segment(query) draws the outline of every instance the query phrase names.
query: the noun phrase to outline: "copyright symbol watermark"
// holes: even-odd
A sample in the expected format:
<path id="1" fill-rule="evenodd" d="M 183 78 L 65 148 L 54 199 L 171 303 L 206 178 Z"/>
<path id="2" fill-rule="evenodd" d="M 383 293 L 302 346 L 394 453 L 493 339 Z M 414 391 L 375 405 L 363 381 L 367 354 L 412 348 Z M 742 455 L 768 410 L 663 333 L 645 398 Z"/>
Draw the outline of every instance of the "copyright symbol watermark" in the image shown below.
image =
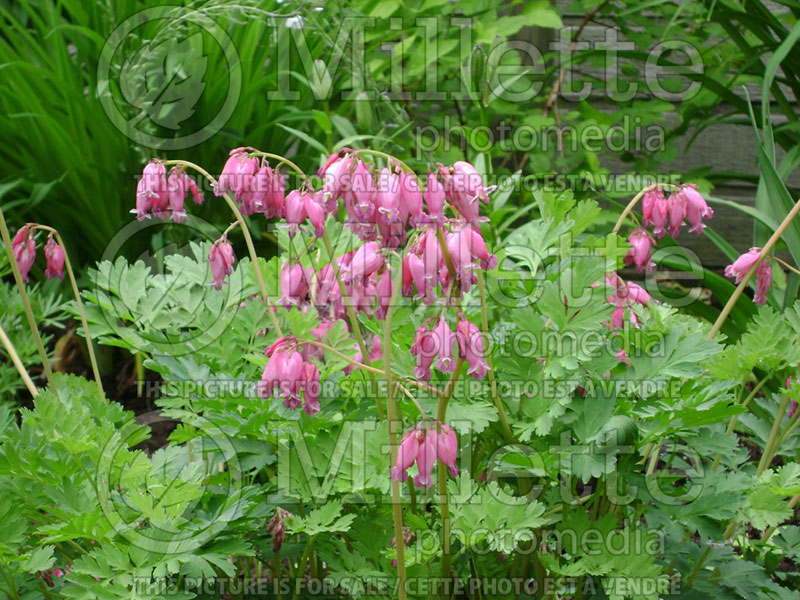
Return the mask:
<path id="1" fill-rule="evenodd" d="M 242 83 L 241 66 L 238 53 L 227 33 L 206 14 L 189 8 L 170 6 L 159 6 L 140 11 L 125 20 L 111 33 L 100 54 L 97 71 L 97 90 L 105 113 L 119 131 L 138 144 L 160 150 L 182 150 L 202 143 L 221 130 L 233 113 L 238 101 Z M 217 97 L 204 105 L 203 100 L 212 71 L 216 77 L 224 76 L 227 80 L 227 93 L 221 103 Z M 211 47 L 217 44 L 226 64 L 209 66 L 209 56 L 218 54 Z M 192 118 L 202 105 L 211 116 L 203 124 Z"/>
<path id="2" fill-rule="evenodd" d="M 152 427 L 180 425 L 179 439 L 156 450 L 148 460 L 144 453 L 130 451 L 131 444 L 139 440 L 139 427 L 124 427 L 113 432 L 103 449 L 95 477 L 95 484 L 99 503 L 106 520 L 117 533 L 139 549 L 164 555 L 184 553 L 199 548 L 227 527 L 230 521 L 240 516 L 242 507 L 242 475 L 237 453 L 231 440 L 224 431 L 209 419 L 194 414 L 181 421 L 165 417 L 158 411 L 138 415 L 136 423 Z"/>

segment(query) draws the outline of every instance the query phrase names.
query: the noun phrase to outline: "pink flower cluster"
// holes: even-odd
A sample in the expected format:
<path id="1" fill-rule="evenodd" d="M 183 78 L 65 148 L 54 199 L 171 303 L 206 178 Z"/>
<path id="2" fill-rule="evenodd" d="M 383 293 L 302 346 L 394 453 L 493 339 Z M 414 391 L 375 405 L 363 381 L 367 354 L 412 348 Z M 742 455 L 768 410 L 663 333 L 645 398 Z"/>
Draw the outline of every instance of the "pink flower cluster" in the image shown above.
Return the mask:
<path id="1" fill-rule="evenodd" d="M 649 273 L 654 265 L 651 260 L 652 246 L 656 245 L 655 238 L 662 238 L 667 232 L 674 238 L 679 235 L 684 223 L 688 220 L 690 227 L 689 231 L 698 234 L 702 233 L 704 227 L 703 220 L 713 218 L 713 211 L 693 184 L 685 184 L 666 197 L 663 188 L 658 187 L 646 192 L 642 199 L 642 226 L 636 228 L 628 239 L 632 247 L 625 258 L 625 265 L 635 266 L 639 272 Z M 652 235 L 646 228 L 653 226 Z"/>
<path id="2" fill-rule="evenodd" d="M 385 265 L 380 246 L 375 242 L 368 242 L 357 249 L 346 253 L 335 259 L 346 294 L 343 298 L 333 265 L 329 263 L 316 272 L 310 268 L 304 268 L 299 264 L 284 263 L 280 274 L 281 293 L 281 302 L 286 308 L 297 307 L 303 309 L 310 303 L 314 305 L 320 313 L 333 320 L 345 317 L 347 313 L 346 302 L 353 308 L 382 319 L 385 315 L 385 310 L 391 298 L 392 286 L 391 273 Z"/>
<path id="3" fill-rule="evenodd" d="M 438 323 L 432 330 L 423 325 L 419 327 L 411 350 L 412 355 L 417 356 L 417 364 L 414 373 L 417 378 L 423 381 L 428 381 L 432 377 L 431 368 L 436 360 L 436 367 L 442 372 L 451 373 L 455 370 L 456 362 L 454 351 L 458 352 L 457 356 L 466 361 L 469 366 L 467 373 L 472 374 L 475 379 L 481 379 L 486 375 L 488 368 L 484 356 L 483 336 L 479 328 L 461 315 L 455 332 L 449 327 L 444 317 L 440 317 Z"/>
<path id="4" fill-rule="evenodd" d="M 275 396 L 283 399 L 285 406 L 290 409 L 297 410 L 302 405 L 305 412 L 309 415 L 313 415 L 320 411 L 318 399 L 320 390 L 319 373 L 316 364 L 304 359 L 293 339 L 289 337 L 282 337 L 267 348 L 264 353 L 269 359 L 257 388 L 259 396 L 266 399 Z"/>
<path id="5" fill-rule="evenodd" d="M 759 247 L 753 247 L 747 252 L 738 257 L 732 264 L 727 266 L 725 270 L 725 277 L 734 278 L 738 285 L 741 281 L 750 271 L 755 266 L 761 251 Z M 766 297 L 770 287 L 772 278 L 772 267 L 770 266 L 768 256 L 757 265 L 755 273 L 756 277 L 756 291 L 754 297 L 754 302 L 759 305 L 763 305 L 766 301 Z"/>
<path id="6" fill-rule="evenodd" d="M 414 174 L 386 167 L 375 173 L 352 151 L 346 149 L 331 155 L 318 173 L 323 180 L 320 202 L 327 207 L 343 199 L 349 228 L 363 240 L 372 242 L 380 237 L 385 247 L 395 248 L 406 241 L 406 226 L 417 227 L 428 223 L 439 227 L 444 221 L 444 208 L 446 200 L 466 222 L 475 223 L 479 221 L 479 202 L 488 203 L 488 193 L 477 170 L 468 163 L 460 161 L 449 167 L 438 164 L 436 170 L 427 172 L 424 195 Z"/>
<path id="7" fill-rule="evenodd" d="M 452 428 L 437 421 L 431 422 L 418 422 L 415 427 L 404 435 L 398 450 L 396 463 L 391 470 L 391 478 L 395 481 L 402 482 L 408 479 L 407 471 L 416 461 L 418 474 L 413 478 L 415 486 L 426 488 L 432 486 L 431 471 L 437 459 L 446 467 L 452 476 L 458 477 L 458 470 L 456 464 L 458 448 L 458 439 Z"/>
<path id="8" fill-rule="evenodd" d="M 28 223 L 18 231 L 12 241 L 12 250 L 23 281 L 28 283 L 30 271 L 35 261 L 36 247 L 34 236 L 36 224 Z M 44 274 L 48 279 L 56 277 L 63 280 L 63 272 L 65 260 L 64 250 L 56 241 L 52 235 L 50 235 L 45 246 L 46 268 Z"/>
<path id="9" fill-rule="evenodd" d="M 423 231 L 404 257 L 403 264 L 403 285 L 402 292 L 404 296 L 411 296 L 416 288 L 416 297 L 428 304 L 432 304 L 436 297 L 434 292 L 440 284 L 443 291 L 448 289 L 451 283 L 459 284 L 462 292 L 466 293 L 477 280 L 474 268 L 493 269 L 497 264 L 497 258 L 489 253 L 479 228 L 468 223 L 456 225 L 453 230 L 444 234 L 445 244 L 457 282 L 451 282 L 450 267 L 439 239 L 439 229 L 428 228 Z"/>
<path id="10" fill-rule="evenodd" d="M 197 204 L 202 204 L 204 198 L 200 192 L 194 180 L 187 176 L 183 167 L 174 167 L 167 178 L 166 168 L 164 164 L 157 160 L 152 160 L 145 166 L 142 176 L 137 185 L 136 200 L 136 208 L 132 211 L 140 221 L 150 217 L 150 213 L 157 218 L 164 218 L 171 217 L 176 222 L 182 222 L 185 216 L 184 203 L 186 196 L 191 192 L 193 201 Z"/>

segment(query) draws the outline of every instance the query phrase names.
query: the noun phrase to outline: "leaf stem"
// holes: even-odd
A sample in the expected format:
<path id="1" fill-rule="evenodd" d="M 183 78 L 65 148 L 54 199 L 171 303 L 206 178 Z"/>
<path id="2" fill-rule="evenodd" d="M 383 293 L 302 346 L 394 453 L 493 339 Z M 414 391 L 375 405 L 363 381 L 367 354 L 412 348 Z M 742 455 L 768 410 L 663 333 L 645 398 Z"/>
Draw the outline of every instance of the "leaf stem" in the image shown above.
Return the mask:
<path id="1" fill-rule="evenodd" d="M 13 273 L 15 281 L 19 290 L 21 302 L 29 324 L 49 385 L 54 394 L 58 395 L 52 371 L 33 313 L 32 309 L 12 246 L 10 235 L 3 214 L 1 207 L 0 210 L 0 231 Z"/>

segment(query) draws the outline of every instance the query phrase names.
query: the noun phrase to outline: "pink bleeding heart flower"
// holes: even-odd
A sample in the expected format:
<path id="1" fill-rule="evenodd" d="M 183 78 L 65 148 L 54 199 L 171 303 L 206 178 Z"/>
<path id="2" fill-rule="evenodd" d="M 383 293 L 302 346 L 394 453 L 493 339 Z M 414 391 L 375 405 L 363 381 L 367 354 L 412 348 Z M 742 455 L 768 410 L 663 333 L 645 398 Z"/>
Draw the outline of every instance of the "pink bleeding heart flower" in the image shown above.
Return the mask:
<path id="1" fill-rule="evenodd" d="M 702 222 L 703 218 L 707 220 L 713 218 L 713 211 L 693 184 L 687 184 L 682 187 L 681 192 L 686 199 L 687 205 L 687 217 L 691 226 L 689 231 L 698 234 L 702 233 L 704 226 Z"/>
<path id="2" fill-rule="evenodd" d="M 479 263 L 484 270 L 490 270 L 495 268 L 498 264 L 497 257 L 489 253 L 481 231 L 479 227 L 470 225 L 466 228 L 471 232 L 471 249 L 473 257 L 477 259 Z"/>
<path id="3" fill-rule="evenodd" d="M 428 429 L 425 433 L 424 439 L 420 443 L 416 459 L 418 473 L 413 479 L 414 484 L 418 487 L 427 488 L 431 486 L 433 482 L 431 478 L 431 471 L 437 459 L 437 447 L 438 435 L 434 429 Z"/>
<path id="4" fill-rule="evenodd" d="M 642 227 L 638 227 L 630 234 L 629 241 L 632 247 L 624 259 L 624 263 L 629 266 L 634 264 L 639 272 L 649 273 L 654 265 L 651 259 L 652 251 L 652 247 L 656 242 L 646 229 Z"/>
<path id="5" fill-rule="evenodd" d="M 417 290 L 417 298 L 424 297 L 432 302 L 432 294 L 430 294 L 428 285 L 429 281 L 426 277 L 425 265 L 421 258 L 415 254 L 407 255 L 408 272 L 410 273 L 414 286 Z"/>
<path id="6" fill-rule="evenodd" d="M 319 412 L 320 408 L 318 399 L 320 390 L 319 373 L 315 364 L 311 362 L 306 362 L 303 366 L 303 379 L 304 411 L 309 415 L 313 415 Z"/>
<path id="7" fill-rule="evenodd" d="M 63 280 L 63 272 L 65 257 L 63 248 L 57 243 L 53 237 L 49 237 L 44 251 L 47 262 L 47 267 L 44 273 L 47 278 L 57 277 Z"/>
<path id="8" fill-rule="evenodd" d="M 760 263 L 756 271 L 756 291 L 754 297 L 755 304 L 762 305 L 766 302 L 766 298 L 771 284 L 772 274 L 772 268 L 766 259 Z"/>
<path id="9" fill-rule="evenodd" d="M 741 255 L 730 265 L 727 266 L 725 270 L 725 276 L 731 278 L 735 278 L 735 283 L 740 283 L 742 279 L 753 267 L 757 261 L 760 254 L 761 249 L 757 247 L 753 247 L 748 252 Z"/>
<path id="10" fill-rule="evenodd" d="M 625 364 L 630 368 L 631 364 L 629 360 L 626 352 L 624 348 L 620 350 L 615 354 L 615 358 L 616 358 Z"/>
<path id="11" fill-rule="evenodd" d="M 35 260 L 35 253 L 36 249 L 31 227 L 30 225 L 24 225 L 17 233 L 12 243 L 12 248 L 23 282 L 28 282 L 30 270 Z"/>
<path id="12" fill-rule="evenodd" d="M 411 225 L 414 226 L 418 224 L 422 221 L 423 211 L 423 197 L 418 185 L 416 175 L 404 172 L 399 175 L 400 179 L 400 195 L 401 215 L 409 215 Z M 402 217 L 403 222 L 406 217 Z"/>
<path id="13" fill-rule="evenodd" d="M 151 208 L 150 196 L 146 188 L 146 184 L 144 178 L 139 180 L 137 185 L 136 200 L 136 206 L 134 210 L 129 211 L 137 216 L 137 220 L 141 221 L 150 217 L 149 212 Z"/>
<path id="14" fill-rule="evenodd" d="M 225 282 L 225 277 L 231 274 L 234 257 L 232 245 L 226 239 L 222 238 L 213 243 L 209 255 L 209 261 L 213 279 L 213 285 L 216 290 L 220 290 Z"/>
<path id="15" fill-rule="evenodd" d="M 669 197 L 667 201 L 669 214 L 669 224 L 668 233 L 674 238 L 678 237 L 687 214 L 687 201 L 685 195 L 679 192 L 673 192 Z"/>
<path id="16" fill-rule="evenodd" d="M 642 227 L 648 227 L 654 225 L 653 216 L 653 211 L 657 200 L 663 198 L 664 193 L 661 187 L 646 191 L 642 199 Z"/>
<path id="17" fill-rule="evenodd" d="M 187 188 L 192 195 L 193 202 L 197 205 L 201 205 L 204 200 L 202 193 L 200 192 L 196 183 L 193 179 L 184 173 L 185 184 Z"/>
<path id="18" fill-rule="evenodd" d="M 350 263 L 345 270 L 348 280 L 358 280 L 369 277 L 373 273 L 377 271 L 385 263 L 380 252 L 380 245 L 376 242 L 368 242 L 360 247 L 354 252 Z"/>
<path id="19" fill-rule="evenodd" d="M 285 178 L 277 169 L 271 173 L 269 184 L 265 198 L 265 216 L 272 218 L 283 218 L 285 215 L 285 202 L 286 198 L 285 189 Z"/>
<path id="20" fill-rule="evenodd" d="M 391 469 L 391 479 L 398 482 L 405 482 L 408 478 L 407 470 L 413 465 L 417 458 L 421 440 L 424 439 L 424 432 L 417 429 L 412 429 L 405 434 L 398 449 L 395 465 Z"/>
<path id="21" fill-rule="evenodd" d="M 173 221 L 180 223 L 185 218 L 184 201 L 188 191 L 184 173 L 177 168 L 173 168 L 170 173 L 169 177 L 167 181 L 169 205 Z"/>
<path id="22" fill-rule="evenodd" d="M 433 292 L 439 283 L 447 284 L 442 277 L 442 273 L 447 273 L 447 266 L 439 239 L 436 230 L 432 229 L 428 229 L 421 240 L 422 257 L 424 263 L 426 283 L 427 287 L 426 292 L 427 297 L 425 301 L 431 304 L 435 299 L 433 296 Z M 456 262 L 456 269 L 461 276 L 460 264 L 454 257 L 450 257 Z M 446 246 L 449 237 L 445 238 Z"/>
<path id="23" fill-rule="evenodd" d="M 628 281 L 626 285 L 628 290 L 628 296 L 631 302 L 637 303 L 643 306 L 647 306 L 652 299 L 651 295 L 637 283 Z"/>
<path id="24" fill-rule="evenodd" d="M 345 190 L 346 202 L 349 207 L 349 212 L 354 221 L 361 223 L 373 223 L 376 210 L 375 202 L 376 192 L 376 187 L 371 174 L 365 163 L 359 159 L 354 170 L 349 187 Z"/>
<path id="25" fill-rule="evenodd" d="M 640 286 L 633 282 L 624 282 L 616 273 L 606 276 L 606 281 L 608 285 L 614 288 L 614 293 L 608 297 L 608 302 L 615 306 L 615 308 L 608 323 L 609 328 L 620 329 L 624 326 L 624 318 L 626 310 L 629 312 L 630 320 L 634 327 L 638 327 L 639 325 L 636 315 L 632 308 L 634 304 L 639 304 L 645 307 L 653 298 Z"/>
<path id="26" fill-rule="evenodd" d="M 291 264 L 286 262 L 281 269 L 280 281 L 283 305 L 288 308 L 294 305 L 304 302 L 309 291 L 309 287 L 305 271 L 300 264 Z"/>
<path id="27" fill-rule="evenodd" d="M 473 272 L 473 268 L 478 265 L 474 262 L 472 247 L 472 230 L 467 227 L 463 227 L 447 235 L 446 239 L 448 251 L 451 257 L 456 274 L 461 284 L 461 288 L 463 292 L 468 292 L 475 278 Z M 443 275 L 449 272 L 446 268 L 441 271 Z"/>
<path id="28" fill-rule="evenodd" d="M 303 382 L 303 360 L 301 355 L 284 341 L 272 351 L 258 387 L 259 396 L 266 399 L 274 394 L 283 399 L 287 408 L 296 409 L 301 406 L 300 393 Z"/>
<path id="29" fill-rule="evenodd" d="M 417 365 L 414 371 L 415 377 L 423 381 L 429 380 L 432 376 L 431 367 L 435 359 L 438 352 L 438 343 L 436 339 L 425 326 L 419 326 L 416 335 L 410 350 L 412 355 L 417 357 Z"/>
<path id="30" fill-rule="evenodd" d="M 304 200 L 304 208 L 306 215 L 314 228 L 315 236 L 320 239 L 324 234 L 324 226 L 326 214 L 324 206 L 318 201 L 318 194 L 306 194 Z"/>
<path id="31" fill-rule="evenodd" d="M 457 461 L 458 445 L 457 437 L 452 428 L 437 421 L 432 422 L 420 422 L 403 436 L 391 473 L 392 480 L 400 482 L 407 480 L 409 468 L 416 462 L 418 474 L 412 479 L 417 487 L 426 488 L 432 485 L 431 471 L 437 459 L 446 467 L 451 475 L 455 477 L 458 475 Z"/>
<path id="32" fill-rule="evenodd" d="M 475 379 L 482 379 L 486 374 L 488 370 L 488 366 L 485 361 L 483 335 L 478 327 L 464 318 L 458 321 L 456 332 L 456 338 L 460 357 L 468 363 L 469 367 L 467 373 L 472 374 Z"/>
<path id="33" fill-rule="evenodd" d="M 386 224 L 392 224 L 400 221 L 401 182 L 400 177 L 387 168 L 384 168 L 379 172 L 376 184 L 376 202 L 379 214 L 381 215 Z"/>
<path id="34" fill-rule="evenodd" d="M 351 171 L 353 164 L 353 159 L 351 155 L 346 154 L 342 157 L 338 152 L 331 155 L 323 167 L 319 170 L 318 175 L 324 180 L 322 188 L 326 204 L 330 198 L 335 202 L 350 185 L 351 177 Z"/>
<path id="35" fill-rule="evenodd" d="M 459 161 L 453 164 L 453 188 L 455 193 L 460 196 L 463 201 L 472 202 L 478 199 L 485 204 L 489 203 L 488 192 L 484 185 L 482 178 L 475 167 L 469 163 L 464 161 Z"/>
<path id="36" fill-rule="evenodd" d="M 456 340 L 456 336 L 443 317 L 441 317 L 437 326 L 433 331 L 433 335 L 437 338 L 438 350 L 438 359 L 436 365 L 439 370 L 443 372 L 452 373 L 455 369 L 456 362 L 453 357 L 453 350 Z"/>
<path id="37" fill-rule="evenodd" d="M 653 206 L 651 220 L 654 227 L 653 234 L 656 238 L 662 238 L 666 233 L 669 220 L 669 210 L 670 208 L 668 199 L 662 193 L 656 197 Z"/>
<path id="38" fill-rule="evenodd" d="M 378 307 L 375 312 L 376 317 L 381 320 L 385 319 L 386 316 L 391 303 L 393 288 L 392 274 L 387 267 L 380 277 L 376 286 L 376 292 L 378 303 Z"/>
<path id="39" fill-rule="evenodd" d="M 457 460 L 458 444 L 457 436 L 452 428 L 442 423 L 439 427 L 439 432 L 437 438 L 437 456 L 441 463 L 447 467 L 450 474 L 454 477 L 458 476 Z"/>
<path id="40" fill-rule="evenodd" d="M 259 162 L 258 158 L 249 156 L 247 150 L 243 148 L 238 148 L 231 151 L 229 158 L 224 166 L 215 189 L 215 194 L 220 195 L 232 190 L 237 201 L 241 202 L 243 193 L 253 191 L 255 175 L 259 167 Z"/>
<path id="41" fill-rule="evenodd" d="M 289 225 L 289 235 L 290 239 L 294 237 L 298 226 L 306 219 L 305 202 L 305 196 L 308 192 L 302 194 L 297 190 L 292 190 L 287 196 L 285 200 L 285 216 L 286 220 Z"/>
<path id="42" fill-rule="evenodd" d="M 429 171 L 427 175 L 427 184 L 424 197 L 425 203 L 428 213 L 429 222 L 438 226 L 444 221 L 443 210 L 446 195 L 444 186 L 438 179 L 435 172 Z"/>
<path id="43" fill-rule="evenodd" d="M 788 415 L 790 419 L 794 416 L 797 411 L 798 407 L 798 402 L 793 397 L 791 400 L 791 407 Z M 791 387 L 793 379 L 791 376 L 786 379 L 785 386 L 787 389 Z"/>
<path id="44" fill-rule="evenodd" d="M 146 219 L 146 213 L 151 210 L 156 216 L 160 216 L 166 211 L 169 204 L 169 192 L 167 183 L 166 170 L 164 164 L 156 160 L 152 160 L 144 167 L 142 177 L 137 185 L 137 200 L 135 212 L 138 220 Z"/>

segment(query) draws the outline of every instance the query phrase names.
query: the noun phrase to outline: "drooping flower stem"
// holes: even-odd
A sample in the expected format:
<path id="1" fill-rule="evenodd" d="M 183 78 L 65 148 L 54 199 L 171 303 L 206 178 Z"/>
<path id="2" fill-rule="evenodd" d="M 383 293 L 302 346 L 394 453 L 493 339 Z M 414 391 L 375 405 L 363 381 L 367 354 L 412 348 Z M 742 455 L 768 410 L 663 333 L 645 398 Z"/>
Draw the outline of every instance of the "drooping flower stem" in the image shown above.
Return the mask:
<path id="1" fill-rule="evenodd" d="M 787 215 L 761 250 L 757 259 L 750 269 L 744 276 L 727 302 L 708 335 L 708 339 L 712 339 L 719 331 L 736 303 L 761 263 L 765 259 L 787 228 L 796 215 L 800 212 L 800 201 L 798 201 Z"/>
<path id="2" fill-rule="evenodd" d="M 409 167 L 406 163 L 390 154 L 381 151 L 369 149 L 358 149 L 353 151 L 357 154 L 364 154 L 376 156 L 384 159 L 389 163 L 393 162 L 396 164 L 405 172 L 413 175 L 419 180 L 414 170 Z"/>
<path id="3" fill-rule="evenodd" d="M 679 189 L 679 186 L 672 184 L 662 183 L 658 183 L 647 186 L 637 193 L 624 209 L 616 223 L 612 231 L 612 235 L 617 234 L 627 217 L 635 207 L 636 205 L 646 193 L 660 187 L 672 189 Z"/>
<path id="4" fill-rule="evenodd" d="M 387 409 L 389 420 L 388 424 L 391 466 L 396 464 L 398 451 L 397 437 L 395 427 L 403 425 L 399 417 L 399 410 L 394 394 L 394 378 L 391 370 L 392 348 L 392 322 L 394 309 L 399 299 L 402 281 L 402 268 L 397 268 L 393 283 L 391 299 L 384 319 L 383 340 L 383 347 L 382 351 L 385 371 Z M 406 600 L 406 578 L 404 552 L 405 546 L 403 535 L 403 521 L 399 482 L 392 478 L 391 483 L 393 518 L 396 545 L 398 577 L 399 582 L 398 591 L 399 600 Z"/>
<path id="5" fill-rule="evenodd" d="M 54 394 L 58 395 L 52 371 L 33 313 L 30 303 L 12 246 L 10 235 L 3 214 L 2 209 L 0 209 L 0 231 L 13 273 L 15 281 L 19 290 L 22 304 L 47 378 L 50 387 Z"/>
<path id="6" fill-rule="evenodd" d="M 357 316 L 350 301 L 344 284 L 341 278 L 339 266 L 333 254 L 333 248 L 328 235 L 327 230 L 325 230 L 322 237 L 329 257 L 330 262 L 342 296 L 353 333 L 355 336 L 364 363 L 370 365 L 369 352 L 366 347 L 363 336 Z M 378 387 L 374 375 L 368 371 L 371 380 L 373 392 L 375 396 L 376 406 L 379 419 L 383 420 L 385 416 L 378 392 Z"/>
<path id="7" fill-rule="evenodd" d="M 304 179 L 304 181 L 308 181 L 307 175 L 292 161 L 282 156 L 275 154 L 259 151 L 249 152 L 250 156 L 254 156 L 277 160 L 280 164 L 284 164 L 288 166 Z"/>
<path id="8" fill-rule="evenodd" d="M 777 262 L 789 270 L 796 274 L 800 275 L 800 270 L 799 270 L 785 261 L 774 255 L 772 255 L 768 258 Z"/>
<path id="9" fill-rule="evenodd" d="M 32 396 L 36 397 L 39 393 L 30 377 L 13 345 L 4 330 L 0 327 L 0 341 L 3 345 L 11 359 L 19 374 Z"/>
<path id="10" fill-rule="evenodd" d="M 80 315 L 86 341 L 87 349 L 95 381 L 102 400 L 106 399 L 93 346 L 92 338 L 84 308 L 80 294 L 68 254 L 62 238 L 57 230 L 51 227 L 37 224 L 36 228 L 50 232 L 55 237 L 57 242 L 61 247 L 64 253 L 65 265 L 68 277 L 70 281 L 77 308 Z"/>
<path id="11" fill-rule="evenodd" d="M 229 206 L 241 228 L 254 270 L 255 275 L 261 294 L 266 306 L 266 310 L 272 323 L 274 329 L 278 337 L 282 337 L 283 335 L 275 313 L 273 305 L 270 301 L 262 273 L 259 264 L 258 259 L 249 230 L 245 221 L 235 202 L 234 202 L 226 192 L 223 197 Z M 205 177 L 213 185 L 217 184 L 217 180 L 203 168 L 189 161 L 175 159 L 163 161 L 163 165 L 180 165 L 186 167 L 192 168 Z"/>
<path id="12" fill-rule="evenodd" d="M 481 327 L 484 338 L 484 357 L 489 367 L 489 377 L 493 400 L 498 412 L 503 430 L 509 442 L 514 442 L 513 434 L 509 426 L 505 412 L 499 395 L 489 341 L 488 313 L 487 309 L 485 283 L 482 270 L 477 270 L 477 280 L 481 305 Z"/>

